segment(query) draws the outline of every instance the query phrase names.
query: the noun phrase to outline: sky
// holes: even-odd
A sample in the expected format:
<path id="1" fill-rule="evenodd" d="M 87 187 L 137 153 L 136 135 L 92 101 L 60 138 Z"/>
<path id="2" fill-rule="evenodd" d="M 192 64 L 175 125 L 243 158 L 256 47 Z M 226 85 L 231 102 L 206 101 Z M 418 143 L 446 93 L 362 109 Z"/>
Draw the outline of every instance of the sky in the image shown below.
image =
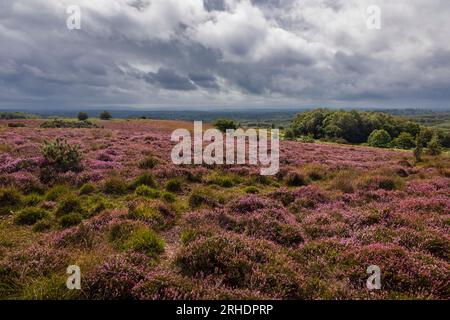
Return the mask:
<path id="1" fill-rule="evenodd" d="M 450 108 L 450 0 L 159 0 L 0 0 L 0 109 L 19 109 L 125 107 L 169 109 L 175 107 L 218 108 L 222 110 L 237 107 L 314 107 L 423 108 Z M 67 28 L 67 24 L 78 20 L 67 10 L 72 4 L 80 8 L 80 29 Z M 380 29 L 368 28 L 367 21 L 374 21 L 374 11 L 367 11 L 372 5 L 380 9 Z"/>

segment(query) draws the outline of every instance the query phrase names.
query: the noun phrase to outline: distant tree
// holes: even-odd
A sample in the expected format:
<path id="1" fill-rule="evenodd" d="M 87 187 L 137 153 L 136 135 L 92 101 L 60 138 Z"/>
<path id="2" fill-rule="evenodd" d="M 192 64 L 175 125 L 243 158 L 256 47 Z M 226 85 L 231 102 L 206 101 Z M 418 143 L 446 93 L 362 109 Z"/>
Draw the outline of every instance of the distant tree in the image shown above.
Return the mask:
<path id="1" fill-rule="evenodd" d="M 401 132 L 400 135 L 391 142 L 391 146 L 397 148 L 401 149 L 405 149 L 405 150 L 414 148 L 416 144 L 415 143 L 413 136 L 409 133 L 405 132 Z"/>
<path id="2" fill-rule="evenodd" d="M 416 162 L 421 162 L 422 160 L 423 149 L 423 145 L 425 140 L 424 135 L 424 131 L 422 130 L 420 130 L 416 138 L 416 146 L 413 152 L 415 159 Z"/>
<path id="3" fill-rule="evenodd" d="M 388 147 L 388 146 L 391 141 L 392 140 L 390 135 L 386 130 L 382 129 L 378 130 L 374 130 L 370 135 L 367 141 L 370 146 L 377 147 Z"/>
<path id="4" fill-rule="evenodd" d="M 109 120 L 113 117 L 111 115 L 108 111 L 104 111 L 102 112 L 101 112 L 99 117 L 100 117 L 101 120 Z"/>
<path id="5" fill-rule="evenodd" d="M 428 148 L 428 154 L 435 156 L 440 155 L 442 152 L 442 147 L 440 143 L 439 138 L 437 134 L 434 134 L 427 146 Z"/>
<path id="6" fill-rule="evenodd" d="M 79 112 L 77 118 L 78 116 L 78 120 L 80 121 L 84 121 L 88 119 L 89 118 L 87 113 L 83 112 Z"/>
<path id="7" fill-rule="evenodd" d="M 237 125 L 234 120 L 228 119 L 217 119 L 213 124 L 214 126 L 222 132 L 226 132 L 227 129 L 237 129 L 238 126 Z"/>

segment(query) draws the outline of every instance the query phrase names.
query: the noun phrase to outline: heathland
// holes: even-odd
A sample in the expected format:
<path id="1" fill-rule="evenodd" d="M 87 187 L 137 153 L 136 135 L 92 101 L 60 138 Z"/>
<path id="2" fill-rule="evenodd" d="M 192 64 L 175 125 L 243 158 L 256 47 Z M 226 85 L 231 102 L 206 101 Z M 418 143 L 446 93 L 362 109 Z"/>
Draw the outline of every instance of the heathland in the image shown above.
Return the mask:
<path id="1" fill-rule="evenodd" d="M 258 167 L 247 165 L 174 165 L 169 157 L 174 143 L 170 141 L 171 131 L 182 127 L 193 129 L 190 122 L 154 120 L 110 120 L 68 124 L 64 121 L 55 123 L 37 119 L 0 120 L 0 299 L 254 299 L 448 299 L 450 295 L 450 156 L 444 151 L 429 156 L 425 145 L 420 160 L 409 150 L 320 142 L 315 138 L 280 141 L 280 170 L 276 176 L 260 176 Z M 368 291 L 366 286 L 367 268 L 370 264 L 379 266 L 382 274 L 382 290 Z M 70 265 L 79 265 L 82 275 L 81 290 L 68 290 L 66 268 Z"/>

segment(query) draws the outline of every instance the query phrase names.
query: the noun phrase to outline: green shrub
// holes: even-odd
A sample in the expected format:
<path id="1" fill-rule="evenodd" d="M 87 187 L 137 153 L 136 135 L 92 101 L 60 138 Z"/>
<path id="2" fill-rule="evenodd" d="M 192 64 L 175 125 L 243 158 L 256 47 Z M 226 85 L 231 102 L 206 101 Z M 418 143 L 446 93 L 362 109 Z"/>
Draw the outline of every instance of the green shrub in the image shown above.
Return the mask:
<path id="1" fill-rule="evenodd" d="M 79 112 L 77 116 L 78 120 L 80 121 L 84 121 L 88 119 L 89 117 L 87 113 L 83 112 Z"/>
<path id="2" fill-rule="evenodd" d="M 428 148 L 428 154 L 434 156 L 440 155 L 442 152 L 442 147 L 441 145 L 437 134 L 434 134 L 432 139 L 430 141 L 427 146 Z"/>
<path id="3" fill-rule="evenodd" d="M 135 193 L 137 196 L 141 196 L 150 198 L 154 199 L 160 197 L 160 193 L 158 190 L 151 188 L 146 185 L 141 185 L 136 188 Z"/>
<path id="4" fill-rule="evenodd" d="M 26 206 L 35 206 L 39 204 L 42 201 L 43 197 L 37 194 L 31 194 L 24 197 L 23 202 Z"/>
<path id="5" fill-rule="evenodd" d="M 56 201 L 62 197 L 67 195 L 70 191 L 68 187 L 63 185 L 57 185 L 48 190 L 45 196 L 45 199 L 48 201 Z"/>
<path id="6" fill-rule="evenodd" d="M 224 177 L 220 176 L 213 180 L 213 183 L 224 188 L 229 188 L 233 187 L 234 183 L 232 179 L 228 177 Z"/>
<path id="7" fill-rule="evenodd" d="M 109 120 L 113 117 L 112 116 L 109 112 L 105 111 L 104 111 L 100 113 L 99 118 L 102 120 Z"/>
<path id="8" fill-rule="evenodd" d="M 369 146 L 378 147 L 388 147 L 392 139 L 390 135 L 386 130 L 382 129 L 378 130 L 374 130 L 370 135 L 367 141 L 369 145 Z"/>
<path id="9" fill-rule="evenodd" d="M 74 171 L 81 171 L 81 165 L 82 155 L 78 146 L 70 144 L 59 138 L 57 138 L 53 141 L 45 141 L 41 149 L 41 153 L 45 160 L 45 166 L 49 167 L 53 169 L 61 172 Z"/>
<path id="10" fill-rule="evenodd" d="M 123 178 L 114 176 L 110 177 L 105 180 L 103 188 L 105 193 L 107 194 L 120 195 L 127 193 L 128 189 L 128 185 L 126 181 Z"/>
<path id="11" fill-rule="evenodd" d="M 51 229 L 52 227 L 52 225 L 50 221 L 46 220 L 40 220 L 33 226 L 32 230 L 35 232 L 43 232 Z"/>
<path id="12" fill-rule="evenodd" d="M 257 194 L 259 193 L 259 189 L 257 187 L 253 186 L 249 186 L 245 188 L 244 191 L 245 193 L 252 194 Z"/>
<path id="13" fill-rule="evenodd" d="M 169 192 L 163 192 L 162 195 L 163 200 L 169 203 L 172 203 L 176 201 L 176 196 L 173 194 Z"/>
<path id="14" fill-rule="evenodd" d="M 237 129 L 238 126 L 237 125 L 235 122 L 235 121 L 228 119 L 217 119 L 213 124 L 214 126 L 222 132 L 226 132 L 227 129 Z"/>
<path id="15" fill-rule="evenodd" d="M 19 206 L 22 202 L 22 196 L 20 192 L 17 189 L 13 188 L 6 188 L 0 190 L 0 207 L 12 207 Z"/>
<path id="16" fill-rule="evenodd" d="M 177 179 L 171 179 L 168 181 L 167 182 L 165 187 L 168 192 L 170 192 L 177 193 L 182 191 L 182 182 Z"/>
<path id="17" fill-rule="evenodd" d="M 19 212 L 15 218 L 15 223 L 19 225 L 32 225 L 36 223 L 36 222 L 45 218 L 49 216 L 49 214 L 46 210 L 39 208 L 32 207 L 28 207 L 20 211 Z"/>
<path id="18" fill-rule="evenodd" d="M 158 236 L 155 232 L 149 229 L 140 229 L 133 233 L 133 234 L 124 244 L 125 248 L 133 250 L 147 255 L 152 258 L 157 258 L 160 254 L 164 252 L 164 247 L 165 245 L 163 239 Z"/>
<path id="19" fill-rule="evenodd" d="M 77 225 L 81 223 L 83 219 L 81 215 L 81 214 L 73 212 L 72 212 L 61 217 L 59 220 L 60 225 L 64 228 L 67 228 L 72 226 Z"/>
<path id="20" fill-rule="evenodd" d="M 191 194 L 189 198 L 189 203 L 190 207 L 195 209 L 204 206 L 210 207 L 214 207 L 218 205 L 219 203 L 218 199 L 215 197 L 213 191 L 207 188 L 196 188 Z"/>
<path id="21" fill-rule="evenodd" d="M 138 167 L 141 169 L 152 169 L 156 166 L 158 162 L 156 158 L 152 156 L 147 156 L 147 157 L 143 159 L 139 162 Z"/>
<path id="22" fill-rule="evenodd" d="M 145 185 L 149 187 L 156 188 L 157 186 L 156 180 L 154 178 L 150 173 L 144 173 L 140 175 L 133 181 L 132 185 L 135 189 L 136 188 L 141 185 Z"/>
<path id="23" fill-rule="evenodd" d="M 130 238 L 130 237 L 137 228 L 137 225 L 128 221 L 124 221 L 115 224 L 110 228 L 108 236 L 109 241 L 116 244 L 117 245 L 122 246 L 125 241 Z"/>
<path id="24" fill-rule="evenodd" d="M 80 188 L 79 193 L 81 195 L 86 195 L 94 193 L 96 191 L 96 187 L 91 183 L 86 183 Z"/>
<path id="25" fill-rule="evenodd" d="M 303 186 L 308 184 L 306 177 L 302 174 L 297 172 L 291 172 L 287 175 L 286 180 L 286 184 L 289 186 Z"/>
<path id="26" fill-rule="evenodd" d="M 72 195 L 69 195 L 64 198 L 60 202 L 56 211 L 56 216 L 61 216 L 72 213 L 79 213 L 83 211 L 80 200 Z"/>
<path id="27" fill-rule="evenodd" d="M 406 150 L 411 149 L 415 147 L 415 142 L 414 138 L 411 134 L 406 132 L 402 132 L 398 137 L 392 140 L 391 145 L 393 147 Z"/>

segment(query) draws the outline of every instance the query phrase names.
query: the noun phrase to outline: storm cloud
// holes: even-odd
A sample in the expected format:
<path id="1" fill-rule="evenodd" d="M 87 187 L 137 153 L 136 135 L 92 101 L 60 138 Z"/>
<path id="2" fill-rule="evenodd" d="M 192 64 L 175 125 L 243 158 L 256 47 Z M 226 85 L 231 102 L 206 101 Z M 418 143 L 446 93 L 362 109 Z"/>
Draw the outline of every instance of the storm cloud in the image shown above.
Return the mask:
<path id="1" fill-rule="evenodd" d="M 47 106 L 124 106 L 147 107 L 180 106 L 306 106 L 429 107 L 450 107 L 450 2 L 442 0 L 223 0 L 24 0 L 18 1 L 0 0 L 0 108 L 41 108 Z M 68 5 L 78 5 L 81 10 L 81 30 L 69 30 L 66 26 Z M 369 30 L 366 25 L 369 5 L 377 5 L 381 10 L 381 30 Z"/>

